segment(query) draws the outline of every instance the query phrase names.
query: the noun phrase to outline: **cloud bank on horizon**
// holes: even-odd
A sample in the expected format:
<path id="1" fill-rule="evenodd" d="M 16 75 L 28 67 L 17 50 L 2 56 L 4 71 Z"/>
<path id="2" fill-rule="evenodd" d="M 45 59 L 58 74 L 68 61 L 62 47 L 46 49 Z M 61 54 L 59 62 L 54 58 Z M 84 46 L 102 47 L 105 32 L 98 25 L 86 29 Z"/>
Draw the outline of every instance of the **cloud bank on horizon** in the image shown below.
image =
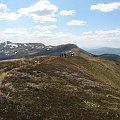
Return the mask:
<path id="1" fill-rule="evenodd" d="M 91 1 L 93 2 L 87 1 L 89 0 L 83 2 L 82 0 L 76 2 L 67 0 L 66 1 L 62 0 L 61 1 L 51 0 L 35 0 L 34 2 L 26 1 L 16 0 L 16 2 L 11 2 L 8 0 L 0 0 L 0 42 L 6 41 L 19 42 L 40 42 L 45 44 L 48 45 L 52 44 L 53 45 L 57 45 L 61 44 L 72 43 L 76 44 L 80 47 L 120 47 L 120 23 L 119 25 L 120 17 L 120 1 L 113 2 L 115 1 L 110 0 L 107 4 L 105 0 L 100 0 L 103 1 L 99 3 L 96 1 Z"/>

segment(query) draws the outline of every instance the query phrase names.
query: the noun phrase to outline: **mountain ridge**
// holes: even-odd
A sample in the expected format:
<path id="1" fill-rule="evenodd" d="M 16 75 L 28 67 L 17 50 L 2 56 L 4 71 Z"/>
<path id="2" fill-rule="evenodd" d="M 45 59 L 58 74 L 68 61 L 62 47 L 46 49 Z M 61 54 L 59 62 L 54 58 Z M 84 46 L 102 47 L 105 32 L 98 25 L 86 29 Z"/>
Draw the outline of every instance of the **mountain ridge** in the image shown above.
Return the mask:
<path id="1" fill-rule="evenodd" d="M 1 60 L 8 59 L 13 59 L 25 57 L 36 56 L 46 56 L 46 55 L 48 56 L 55 55 L 59 56 L 61 52 L 62 53 L 66 53 L 68 54 L 73 52 L 76 55 L 78 55 L 78 52 L 80 52 L 87 55 L 91 55 L 92 54 L 88 53 L 85 51 L 79 48 L 77 45 L 73 44 L 66 44 L 55 46 L 50 46 L 52 45 L 46 46 L 44 44 L 40 43 L 13 43 L 9 41 L 7 41 L 0 44 L 0 58 Z"/>
<path id="2" fill-rule="evenodd" d="M 110 54 L 113 49 L 115 53 L 116 49 L 118 53 L 118 50 L 120 49 L 116 48 L 115 51 L 114 48 L 107 48 L 106 47 L 98 49 L 89 50 L 86 51 L 78 47 L 77 45 L 73 44 L 65 44 L 56 46 L 52 46 L 52 45 L 47 46 L 41 43 L 13 43 L 9 41 L 5 41 L 7 42 L 0 43 L 0 60 L 16 59 L 21 58 L 27 57 L 42 56 L 58 56 L 62 53 L 66 53 L 70 55 L 70 54 L 74 54 L 74 56 L 79 56 L 83 57 L 84 56 L 88 57 L 88 58 L 93 56 L 96 57 L 101 57 L 103 58 L 112 60 L 117 61 L 119 62 L 120 60 L 120 56 L 116 54 Z M 100 54 L 97 54 L 97 50 L 99 51 L 99 50 L 103 52 Z M 101 54 L 103 53 L 105 53 L 106 54 Z M 107 49 L 107 51 L 105 50 Z M 108 51 L 108 53 L 106 52 Z"/>

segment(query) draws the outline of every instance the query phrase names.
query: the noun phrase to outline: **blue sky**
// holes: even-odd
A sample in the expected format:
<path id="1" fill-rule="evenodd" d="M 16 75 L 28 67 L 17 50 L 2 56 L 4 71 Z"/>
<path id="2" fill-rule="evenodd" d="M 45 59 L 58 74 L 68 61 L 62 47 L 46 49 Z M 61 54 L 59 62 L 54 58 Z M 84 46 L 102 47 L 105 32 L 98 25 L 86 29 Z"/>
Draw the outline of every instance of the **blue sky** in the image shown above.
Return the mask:
<path id="1" fill-rule="evenodd" d="M 11 0 L 13 1 L 7 0 L 0 0 L 0 42 L 6 41 L 8 40 L 14 42 L 41 42 L 48 45 L 52 44 L 53 45 L 57 45 L 61 44 L 72 43 L 76 44 L 80 47 L 84 48 L 91 47 L 120 47 L 120 1 L 118 0 L 112 1 L 114 0 L 57 0 Z"/>

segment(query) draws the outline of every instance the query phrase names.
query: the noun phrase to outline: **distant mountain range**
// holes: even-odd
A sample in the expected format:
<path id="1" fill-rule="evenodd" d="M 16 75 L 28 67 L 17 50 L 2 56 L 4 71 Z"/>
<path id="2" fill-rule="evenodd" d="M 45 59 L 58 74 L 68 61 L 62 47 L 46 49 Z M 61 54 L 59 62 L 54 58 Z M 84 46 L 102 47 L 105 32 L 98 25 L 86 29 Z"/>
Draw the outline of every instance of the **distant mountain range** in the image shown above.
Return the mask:
<path id="1" fill-rule="evenodd" d="M 104 47 L 100 48 L 90 48 L 85 50 L 91 53 L 96 55 L 109 54 L 113 54 L 120 55 L 120 48 L 111 48 L 107 47 Z"/>
<path id="2" fill-rule="evenodd" d="M 55 46 L 50 46 L 52 45 L 47 46 L 41 43 L 13 43 L 9 41 L 5 41 L 7 42 L 0 43 L 0 60 L 3 60 L 14 59 L 26 57 L 39 56 L 59 56 L 61 52 L 62 53 L 68 53 L 66 54 L 73 53 L 75 57 L 76 56 L 81 56 L 81 57 L 85 56 L 89 56 L 100 57 L 109 59 L 113 60 L 120 61 L 120 49 L 118 48 L 107 48 L 91 49 L 87 49 L 88 52 L 84 51 L 86 50 L 80 49 L 77 45 L 71 44 L 67 44 Z"/>
<path id="3" fill-rule="evenodd" d="M 100 48 L 95 48 L 91 49 L 93 48 L 86 49 L 86 51 L 90 52 L 90 53 L 98 56 L 104 58 L 110 59 L 111 60 L 120 61 L 120 48 L 111 48 L 107 47 L 104 47 Z"/>
<path id="4" fill-rule="evenodd" d="M 9 41 L 5 41 L 7 42 L 0 43 L 0 59 L 2 60 L 9 59 L 13 59 L 25 57 L 34 56 L 48 56 L 59 55 L 61 53 L 69 53 L 73 52 L 76 56 L 77 55 L 79 54 L 79 50 L 82 56 L 82 53 L 85 53 L 90 55 L 92 54 L 90 54 L 76 46 L 77 45 L 72 44 L 68 44 L 56 46 L 47 46 L 41 43 L 13 43 Z"/>
<path id="5" fill-rule="evenodd" d="M 13 43 L 9 41 L 5 41 L 7 42 L 0 43 L 0 59 L 4 59 L 17 58 L 23 57 L 27 55 L 35 52 L 44 48 L 46 46 L 40 43 Z"/>

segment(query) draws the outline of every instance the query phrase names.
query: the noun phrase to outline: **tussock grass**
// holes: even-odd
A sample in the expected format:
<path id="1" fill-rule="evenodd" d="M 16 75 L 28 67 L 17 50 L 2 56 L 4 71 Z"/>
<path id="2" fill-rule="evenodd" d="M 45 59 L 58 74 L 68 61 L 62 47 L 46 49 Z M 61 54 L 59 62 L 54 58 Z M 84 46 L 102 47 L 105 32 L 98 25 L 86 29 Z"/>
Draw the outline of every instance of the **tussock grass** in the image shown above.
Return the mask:
<path id="1" fill-rule="evenodd" d="M 54 57 L 32 57 L 34 58 L 29 58 L 12 61 L 4 61 L 0 62 L 1 69 L 1 73 L 3 72 L 7 72 L 5 77 L 1 84 L 0 90 L 2 94 L 1 93 L 0 100 L 0 119 L 5 120 L 49 120 L 119 120 L 120 116 L 120 88 L 119 90 L 120 84 L 120 64 L 113 61 L 106 60 L 99 58 L 71 57 L 64 58 Z"/>

